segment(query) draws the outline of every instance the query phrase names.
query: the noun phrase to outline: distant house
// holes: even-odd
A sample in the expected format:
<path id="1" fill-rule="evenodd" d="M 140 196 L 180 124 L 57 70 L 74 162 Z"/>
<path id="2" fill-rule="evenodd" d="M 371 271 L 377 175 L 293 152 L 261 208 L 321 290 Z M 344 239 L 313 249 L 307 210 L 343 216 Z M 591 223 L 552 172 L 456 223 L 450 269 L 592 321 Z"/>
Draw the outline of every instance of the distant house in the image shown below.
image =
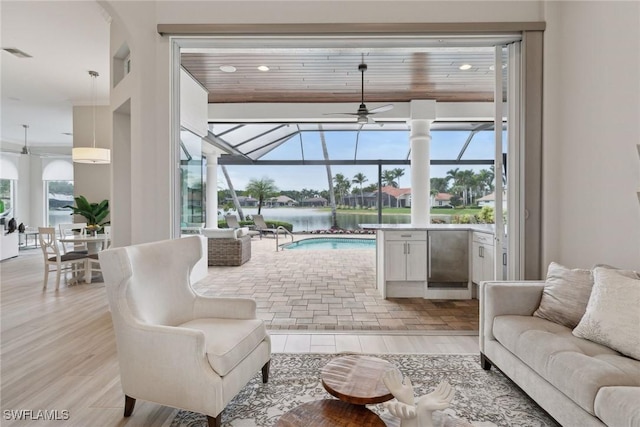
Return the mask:
<path id="1" fill-rule="evenodd" d="M 270 207 L 278 207 L 287 206 L 289 207 L 296 206 L 300 203 L 285 195 L 281 195 L 276 197 L 270 198 L 265 201 L 265 206 Z"/>
<path id="2" fill-rule="evenodd" d="M 478 206 L 482 207 L 486 206 L 495 207 L 495 192 L 486 195 L 478 199 L 477 198 L 477 202 Z M 506 209 L 507 205 L 506 200 L 506 191 L 503 196 L 503 209 Z"/>
<path id="3" fill-rule="evenodd" d="M 238 201 L 241 207 L 255 207 L 257 206 L 259 201 L 256 199 L 250 196 L 237 196 Z M 233 203 L 233 199 L 234 198 L 228 197 L 224 199 L 225 203 Z"/>
<path id="4" fill-rule="evenodd" d="M 313 198 L 309 198 L 305 199 L 301 202 L 302 206 L 315 207 L 320 207 L 327 206 L 327 199 L 326 199 L 322 197 L 311 197 Z"/>
<path id="5" fill-rule="evenodd" d="M 390 186 L 381 186 L 382 198 L 382 205 L 392 207 L 411 207 L 411 188 L 398 188 Z M 374 193 L 375 193 L 377 197 L 377 189 Z"/>
<path id="6" fill-rule="evenodd" d="M 447 207 L 452 206 L 451 201 L 452 195 L 448 193 L 438 193 L 434 196 L 432 196 L 432 201 L 431 206 L 434 207 Z"/>
<path id="7" fill-rule="evenodd" d="M 377 206 L 377 192 L 363 192 L 362 196 L 358 191 L 357 191 L 353 193 L 345 196 L 344 195 L 342 204 L 354 207 L 358 206 L 365 207 L 373 207 Z"/>

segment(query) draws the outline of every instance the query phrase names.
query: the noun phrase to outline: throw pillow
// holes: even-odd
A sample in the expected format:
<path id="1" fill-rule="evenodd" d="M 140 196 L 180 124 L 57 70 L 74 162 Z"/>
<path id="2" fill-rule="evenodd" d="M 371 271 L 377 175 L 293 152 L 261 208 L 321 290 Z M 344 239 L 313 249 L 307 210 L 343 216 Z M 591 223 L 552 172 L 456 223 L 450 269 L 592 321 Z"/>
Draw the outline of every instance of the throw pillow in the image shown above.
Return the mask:
<path id="1" fill-rule="evenodd" d="M 606 346 L 635 359 L 640 359 L 640 279 L 633 279 L 621 274 L 615 270 L 597 267 L 594 271 L 594 284 L 585 315 L 573 332 L 574 335 Z"/>
<path id="2" fill-rule="evenodd" d="M 591 270 L 581 269 L 570 269 L 553 261 L 549 266 L 540 305 L 533 315 L 565 326 L 572 329 L 579 323 L 585 312 L 593 284 L 593 278 Z"/>
<path id="3" fill-rule="evenodd" d="M 593 270 L 599 267 L 603 268 L 612 269 L 616 271 L 620 274 L 626 277 L 628 277 L 634 279 L 640 279 L 640 272 L 639 272 L 632 270 L 619 269 L 619 268 L 606 264 L 598 264 L 594 265 Z"/>

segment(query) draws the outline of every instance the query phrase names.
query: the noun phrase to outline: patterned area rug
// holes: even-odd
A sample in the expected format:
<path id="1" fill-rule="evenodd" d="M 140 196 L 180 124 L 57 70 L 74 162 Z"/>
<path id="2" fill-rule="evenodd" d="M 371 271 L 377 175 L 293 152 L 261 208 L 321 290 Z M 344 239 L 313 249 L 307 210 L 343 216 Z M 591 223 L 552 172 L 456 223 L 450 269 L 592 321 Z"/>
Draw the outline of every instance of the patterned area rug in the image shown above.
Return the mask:
<path id="1" fill-rule="evenodd" d="M 457 392 L 450 408 L 444 411 L 453 417 L 466 420 L 479 427 L 499 426 L 520 427 L 557 427 L 558 425 L 527 396 L 493 367 L 489 372 L 481 369 L 478 355 L 457 355 L 390 354 L 386 355 L 372 355 L 389 361 L 399 368 L 403 375 L 410 377 L 418 397 L 431 392 L 440 381 L 447 380 Z M 284 354 L 274 353 L 272 357 L 270 378 L 267 384 L 263 386 L 259 372 L 227 406 L 222 417 L 223 427 L 268 427 L 276 425 L 281 415 L 303 403 L 332 397 L 323 388 L 319 379 L 320 369 L 338 355 L 332 354 Z M 176 411 L 176 415 L 170 423 L 170 427 L 203 427 L 207 425 L 205 416 L 186 411 Z M 380 405 L 370 405 L 370 409 L 386 418 L 392 416 Z"/>

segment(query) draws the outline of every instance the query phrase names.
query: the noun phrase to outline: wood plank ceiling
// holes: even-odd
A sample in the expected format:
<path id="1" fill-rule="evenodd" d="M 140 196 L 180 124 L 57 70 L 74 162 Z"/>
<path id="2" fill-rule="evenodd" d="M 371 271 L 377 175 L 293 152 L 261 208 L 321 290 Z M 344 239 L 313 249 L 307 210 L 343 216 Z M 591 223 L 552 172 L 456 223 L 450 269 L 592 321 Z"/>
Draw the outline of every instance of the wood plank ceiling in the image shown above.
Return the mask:
<path id="1" fill-rule="evenodd" d="M 221 49 L 195 53 L 182 53 L 181 65 L 209 90 L 209 103 L 250 103 L 305 102 L 309 103 L 342 102 L 360 102 L 361 92 L 361 76 L 357 66 L 363 61 L 369 67 L 364 76 L 364 102 L 405 102 L 415 99 L 434 99 L 440 102 L 484 102 L 493 100 L 493 48 L 414 49 L 396 48 L 371 50 L 364 52 L 360 49 L 297 49 L 254 49 L 242 51 L 225 50 Z M 224 72 L 219 68 L 225 65 L 235 66 L 236 72 Z M 261 71 L 256 68 L 261 65 L 269 66 L 269 71 Z M 459 69 L 462 64 L 469 64 L 472 68 L 465 70 Z"/>

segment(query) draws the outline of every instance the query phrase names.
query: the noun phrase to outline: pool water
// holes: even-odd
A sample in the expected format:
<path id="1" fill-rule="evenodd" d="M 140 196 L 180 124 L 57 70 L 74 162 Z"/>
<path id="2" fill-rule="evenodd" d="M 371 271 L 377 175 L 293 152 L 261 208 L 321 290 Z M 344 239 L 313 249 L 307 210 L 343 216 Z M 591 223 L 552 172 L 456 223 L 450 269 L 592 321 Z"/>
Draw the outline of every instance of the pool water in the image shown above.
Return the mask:
<path id="1" fill-rule="evenodd" d="M 346 238 L 310 238 L 283 245 L 283 248 L 287 249 L 306 250 L 346 249 L 374 249 L 376 244 L 376 239 Z"/>

